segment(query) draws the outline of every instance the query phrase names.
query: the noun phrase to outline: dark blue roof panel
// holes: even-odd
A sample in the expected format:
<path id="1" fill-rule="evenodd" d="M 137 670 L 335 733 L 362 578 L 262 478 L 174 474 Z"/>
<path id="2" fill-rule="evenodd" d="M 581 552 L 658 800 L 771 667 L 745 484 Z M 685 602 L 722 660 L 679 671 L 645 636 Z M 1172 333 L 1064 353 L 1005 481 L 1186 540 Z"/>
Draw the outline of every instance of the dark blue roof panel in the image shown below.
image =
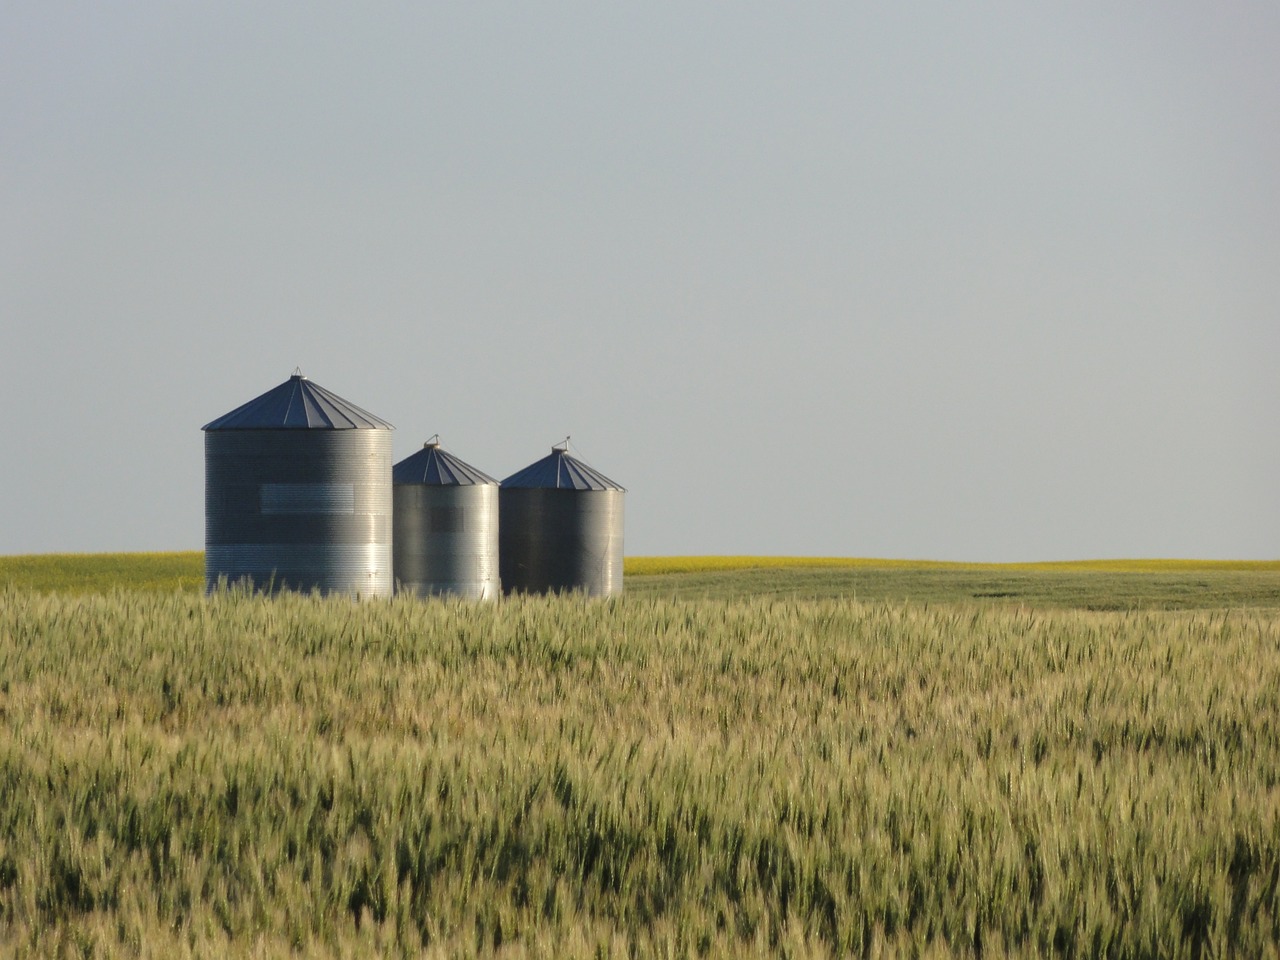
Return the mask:
<path id="1" fill-rule="evenodd" d="M 392 483 L 443 486 L 497 485 L 498 481 L 440 448 L 438 443 L 426 443 L 423 449 L 394 465 Z"/>
<path id="2" fill-rule="evenodd" d="M 352 404 L 299 374 L 295 374 L 287 381 L 205 425 L 202 430 L 268 429 L 393 429 L 391 424 Z"/>
<path id="3" fill-rule="evenodd" d="M 585 490 L 625 490 L 625 488 L 569 454 L 558 446 L 546 457 L 534 463 L 503 480 L 501 486 L 505 488 L 539 488 Z"/>

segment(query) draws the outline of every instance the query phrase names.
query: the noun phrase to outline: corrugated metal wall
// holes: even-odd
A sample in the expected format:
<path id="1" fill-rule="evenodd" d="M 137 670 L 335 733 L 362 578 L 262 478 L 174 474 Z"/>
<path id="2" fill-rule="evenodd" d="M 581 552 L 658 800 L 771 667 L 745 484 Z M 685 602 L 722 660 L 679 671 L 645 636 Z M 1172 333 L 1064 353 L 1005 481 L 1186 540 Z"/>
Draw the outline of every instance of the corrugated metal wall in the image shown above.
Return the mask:
<path id="1" fill-rule="evenodd" d="M 472 599 L 491 599 L 500 595 L 498 486 L 492 482 L 464 485 L 397 484 L 393 488 L 394 518 L 394 571 L 398 590 L 422 596 L 453 594 Z"/>
<path id="2" fill-rule="evenodd" d="M 392 595 L 392 552 L 391 433 L 384 429 L 207 430 L 205 434 L 206 494 L 206 588 L 213 589 L 221 577 L 232 583 L 248 577 L 257 589 L 318 590 L 367 597 Z"/>
<path id="3" fill-rule="evenodd" d="M 624 491 L 619 489 L 595 490 L 507 487 L 500 489 L 500 575 L 505 592 L 545 593 L 580 590 L 595 598 L 623 592 Z"/>

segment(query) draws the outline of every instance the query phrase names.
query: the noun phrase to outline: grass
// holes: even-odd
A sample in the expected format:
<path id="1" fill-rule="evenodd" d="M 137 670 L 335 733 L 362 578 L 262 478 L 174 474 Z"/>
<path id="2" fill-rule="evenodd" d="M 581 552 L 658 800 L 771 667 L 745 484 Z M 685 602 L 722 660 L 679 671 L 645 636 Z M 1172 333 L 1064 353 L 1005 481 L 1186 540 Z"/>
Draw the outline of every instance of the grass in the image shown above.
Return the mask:
<path id="1" fill-rule="evenodd" d="M 1280 620 L 1272 610 L 1099 612 L 980 603 L 861 602 L 847 599 L 522 598 L 484 604 L 140 591 L 74 595 L 7 588 L 0 595 L 0 953 L 7 956 L 453 957 L 1036 956 L 1137 958 L 1278 955 L 1280 911 Z"/>

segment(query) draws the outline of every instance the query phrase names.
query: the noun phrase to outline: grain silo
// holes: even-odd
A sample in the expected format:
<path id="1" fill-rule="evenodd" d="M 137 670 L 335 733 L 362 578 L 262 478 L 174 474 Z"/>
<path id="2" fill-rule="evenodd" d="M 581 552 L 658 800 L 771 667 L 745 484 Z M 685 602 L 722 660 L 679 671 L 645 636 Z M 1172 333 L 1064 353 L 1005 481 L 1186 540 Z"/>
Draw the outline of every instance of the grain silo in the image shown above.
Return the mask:
<path id="1" fill-rule="evenodd" d="M 390 596 L 393 588 L 392 561 L 391 425 L 296 373 L 287 381 L 205 426 L 206 503 L 206 589 L 214 588 L 221 577 L 231 584 L 247 578 L 257 590 L 286 589 L 369 596 Z"/>
<path id="2" fill-rule="evenodd" d="M 623 592 L 623 550 L 624 488 L 570 455 L 562 445 L 555 446 L 551 454 L 502 481 L 500 492 L 500 573 L 505 591 L 539 593 L 580 590 L 591 596 L 607 596 Z"/>
<path id="3" fill-rule="evenodd" d="M 425 596 L 450 594 L 478 600 L 496 598 L 500 592 L 499 567 L 498 481 L 442 449 L 437 441 L 429 441 L 418 451 L 393 467 L 394 538 L 394 574 L 398 591 Z"/>

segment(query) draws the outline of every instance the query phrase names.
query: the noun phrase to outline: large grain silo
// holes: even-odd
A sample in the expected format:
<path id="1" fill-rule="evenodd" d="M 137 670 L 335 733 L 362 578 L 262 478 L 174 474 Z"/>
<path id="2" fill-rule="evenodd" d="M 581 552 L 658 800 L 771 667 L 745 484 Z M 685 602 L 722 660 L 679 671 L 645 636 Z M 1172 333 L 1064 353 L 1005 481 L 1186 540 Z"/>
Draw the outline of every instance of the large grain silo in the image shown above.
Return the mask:
<path id="1" fill-rule="evenodd" d="M 440 448 L 439 442 L 427 442 L 423 448 L 393 467 L 394 541 L 394 575 L 398 590 L 424 596 L 450 594 L 478 600 L 496 598 L 500 592 L 498 481 Z"/>
<path id="2" fill-rule="evenodd" d="M 204 426 L 206 477 L 206 589 L 213 589 L 222 577 L 232 584 L 247 578 L 257 590 L 287 589 L 368 596 L 392 595 L 392 552 L 391 425 L 297 373 L 282 384 Z"/>
<path id="3" fill-rule="evenodd" d="M 540 593 L 579 590 L 593 597 L 621 593 L 623 586 L 623 554 L 624 488 L 556 446 L 551 454 L 502 481 L 500 489 L 500 573 L 505 591 Z"/>

